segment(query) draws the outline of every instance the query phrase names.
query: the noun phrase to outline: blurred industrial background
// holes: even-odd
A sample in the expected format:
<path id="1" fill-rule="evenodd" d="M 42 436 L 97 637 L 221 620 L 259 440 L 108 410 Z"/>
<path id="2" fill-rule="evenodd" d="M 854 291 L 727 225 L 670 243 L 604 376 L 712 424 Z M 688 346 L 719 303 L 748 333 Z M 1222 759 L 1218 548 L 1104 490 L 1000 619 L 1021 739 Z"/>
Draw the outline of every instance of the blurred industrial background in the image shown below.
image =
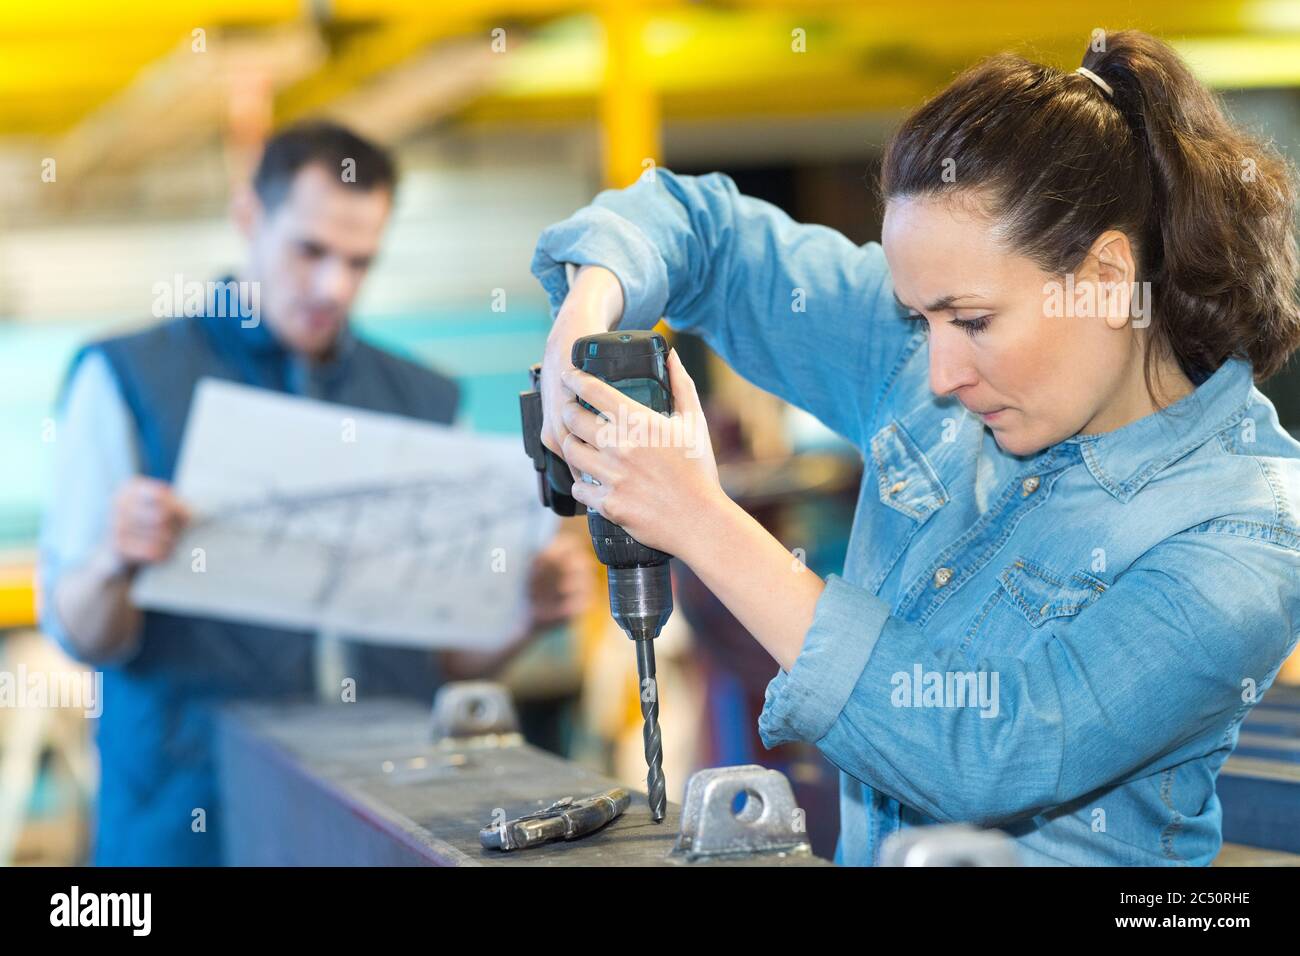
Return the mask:
<path id="1" fill-rule="evenodd" d="M 528 267 L 539 230 L 583 204 L 602 186 L 627 185 L 654 163 L 684 172 L 727 171 L 744 191 L 778 203 L 799 220 L 827 223 L 859 242 L 879 238 L 872 178 L 890 126 L 969 63 L 1005 48 L 1073 69 L 1093 29 L 1141 28 L 1172 42 L 1242 122 L 1265 129 L 1294 160 L 1300 150 L 1300 3 L 1295 0 L 1135 0 L 1120 8 L 1023 0 L 648 2 L 570 3 L 557 0 L 141 0 L 116 5 L 92 0 L 4 1 L 0 11 L 0 635 L 0 665 L 55 669 L 73 666 L 34 632 L 33 557 L 51 450 L 55 400 L 72 351 L 90 337 L 150 322 L 155 283 L 221 274 L 241 261 L 226 202 L 272 130 L 308 116 L 338 119 L 396 149 L 402 172 L 394 222 L 353 319 L 366 336 L 439 367 L 463 384 L 465 419 L 483 432 L 518 433 L 517 393 L 542 350 L 550 315 Z M 818 853 L 830 855 L 836 830 L 835 771 L 811 747 L 764 751 L 754 731 L 764 685 L 776 668 L 704 589 L 678 568 L 678 613 L 661 645 L 670 799 L 695 767 L 758 762 L 782 768 L 795 784 Z M 705 393 L 727 486 L 821 574 L 839 570 L 856 491 L 858 458 L 815 424 L 739 381 L 696 343 L 678 341 Z M 600 596 L 581 626 L 541 641 L 502 677 L 515 690 L 532 740 L 632 783 L 644 776 L 634 672 Z M 0 862 L 78 862 L 84 856 L 95 771 L 85 723 L 0 708 Z M 1288 428 L 1300 432 L 1300 377 L 1293 368 L 1266 386 Z"/>

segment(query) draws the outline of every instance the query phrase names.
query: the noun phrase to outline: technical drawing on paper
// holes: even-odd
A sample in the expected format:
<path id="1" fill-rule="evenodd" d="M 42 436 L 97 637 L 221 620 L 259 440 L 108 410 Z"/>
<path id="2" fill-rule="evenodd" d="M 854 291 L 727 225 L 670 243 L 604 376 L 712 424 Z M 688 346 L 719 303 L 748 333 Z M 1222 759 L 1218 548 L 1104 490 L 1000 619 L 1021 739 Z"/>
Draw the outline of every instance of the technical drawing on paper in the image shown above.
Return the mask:
<path id="1" fill-rule="evenodd" d="M 177 471 L 176 491 L 196 513 L 169 561 L 143 571 L 132 593 L 139 606 L 300 629 L 323 630 L 361 640 L 404 645 L 492 648 L 504 645 L 522 628 L 527 615 L 526 584 L 531 558 L 555 530 L 556 518 L 536 500 L 535 479 L 519 440 L 470 434 L 463 430 L 206 379 L 197 386 Z"/>

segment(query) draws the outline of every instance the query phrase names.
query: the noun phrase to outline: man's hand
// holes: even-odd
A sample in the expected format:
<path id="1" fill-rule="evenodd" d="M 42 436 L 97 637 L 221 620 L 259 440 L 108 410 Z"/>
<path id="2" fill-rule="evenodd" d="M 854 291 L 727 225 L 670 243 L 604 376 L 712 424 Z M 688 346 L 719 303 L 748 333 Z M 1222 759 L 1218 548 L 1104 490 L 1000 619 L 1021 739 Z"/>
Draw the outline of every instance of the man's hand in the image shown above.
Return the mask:
<path id="1" fill-rule="evenodd" d="M 51 599 L 71 645 L 84 662 L 110 661 L 128 656 L 138 645 L 142 614 L 129 600 L 134 572 L 140 565 L 159 562 L 170 555 L 185 524 L 190 520 L 190 513 L 166 482 L 135 476 L 120 486 L 112 503 L 107 534 L 91 559 L 63 574 Z"/>
<path id="2" fill-rule="evenodd" d="M 114 499 L 110 536 L 110 547 L 117 559 L 128 568 L 166 560 L 174 548 L 181 532 L 190 519 L 190 512 L 175 494 L 168 483 L 136 475 L 121 486 Z"/>
<path id="3" fill-rule="evenodd" d="M 562 531 L 535 558 L 530 572 L 529 589 L 531 612 L 530 632 L 561 623 L 581 613 L 593 598 L 594 559 L 590 543 L 574 534 Z"/>
<path id="4" fill-rule="evenodd" d="M 503 650 L 486 653 L 468 650 L 447 650 L 440 653 L 445 676 L 453 680 L 483 679 L 498 674 L 508 661 L 530 644 L 542 630 L 567 621 L 583 611 L 593 597 L 594 555 L 585 532 L 586 520 L 582 519 L 561 530 L 547 547 L 537 554 L 530 569 L 529 588 L 530 613 L 527 627 Z"/>

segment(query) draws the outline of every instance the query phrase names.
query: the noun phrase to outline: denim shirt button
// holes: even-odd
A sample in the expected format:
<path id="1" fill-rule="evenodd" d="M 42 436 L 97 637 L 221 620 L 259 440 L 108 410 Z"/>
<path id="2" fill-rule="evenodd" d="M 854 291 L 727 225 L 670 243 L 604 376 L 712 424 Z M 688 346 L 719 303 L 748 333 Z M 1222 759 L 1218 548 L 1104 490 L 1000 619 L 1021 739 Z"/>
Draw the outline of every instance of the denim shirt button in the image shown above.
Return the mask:
<path id="1" fill-rule="evenodd" d="M 953 573 L 952 569 L 947 567 L 940 567 L 934 574 L 933 580 L 935 588 L 942 588 L 950 581 Z"/>
<path id="2" fill-rule="evenodd" d="M 902 491 L 906 485 L 906 480 L 899 480 L 890 487 L 889 492 L 891 496 L 896 494 Z"/>
<path id="3" fill-rule="evenodd" d="M 1032 476 L 1025 479 L 1022 483 L 1022 492 L 1026 497 L 1036 491 L 1040 483 L 1040 478 L 1037 476 Z"/>

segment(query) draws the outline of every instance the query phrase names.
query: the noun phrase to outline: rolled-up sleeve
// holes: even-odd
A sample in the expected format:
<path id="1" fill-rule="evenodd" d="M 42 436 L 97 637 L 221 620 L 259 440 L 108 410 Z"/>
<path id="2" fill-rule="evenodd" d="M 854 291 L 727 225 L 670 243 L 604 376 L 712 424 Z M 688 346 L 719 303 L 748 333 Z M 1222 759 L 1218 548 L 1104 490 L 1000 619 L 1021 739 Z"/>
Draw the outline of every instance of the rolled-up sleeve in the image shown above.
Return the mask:
<path id="1" fill-rule="evenodd" d="M 1253 699 L 1269 686 L 1300 633 L 1295 582 L 1297 551 L 1252 537 L 1188 532 L 1151 549 L 1068 627 L 1045 625 L 1022 656 L 986 656 L 972 661 L 951 642 L 932 641 L 917 625 L 893 615 L 879 597 L 832 576 L 820 600 L 803 649 L 790 670 L 771 681 L 758 727 L 767 747 L 794 739 L 812 742 L 843 771 L 935 819 L 994 825 L 1072 801 L 1099 788 L 1174 765 L 1220 748 Z M 993 692 L 976 706 L 921 705 L 896 690 L 917 675 L 982 675 Z"/>
<path id="2" fill-rule="evenodd" d="M 825 736 L 840 715 L 853 692 L 889 616 L 888 608 L 881 599 L 833 574 L 828 579 L 816 606 L 813 622 L 806 636 L 801 653 L 789 673 L 782 671 L 769 683 L 759 725 L 760 735 L 768 747 L 793 740 L 817 741 Z"/>
<path id="3" fill-rule="evenodd" d="M 661 169 L 629 188 L 602 192 L 591 205 L 542 232 L 531 267 L 557 311 L 568 291 L 564 263 L 604 266 L 617 276 L 623 289 L 625 311 L 619 328 L 647 329 L 663 317 L 673 329 L 700 335 L 739 375 L 810 413 L 858 445 L 864 419 L 906 346 L 918 333 L 897 306 L 880 244 L 856 245 L 841 234 L 824 226 L 796 223 L 777 206 L 740 194 L 726 175 L 680 176 Z"/>
<path id="4" fill-rule="evenodd" d="M 534 256 L 532 270 L 547 294 L 553 314 L 560 308 L 568 291 L 565 264 L 598 265 L 614 273 L 622 288 L 626 308 L 619 327 L 634 329 L 652 328 L 664 313 L 668 297 L 669 279 L 666 263 L 641 229 L 611 210 L 592 205 L 544 231 Z"/>

